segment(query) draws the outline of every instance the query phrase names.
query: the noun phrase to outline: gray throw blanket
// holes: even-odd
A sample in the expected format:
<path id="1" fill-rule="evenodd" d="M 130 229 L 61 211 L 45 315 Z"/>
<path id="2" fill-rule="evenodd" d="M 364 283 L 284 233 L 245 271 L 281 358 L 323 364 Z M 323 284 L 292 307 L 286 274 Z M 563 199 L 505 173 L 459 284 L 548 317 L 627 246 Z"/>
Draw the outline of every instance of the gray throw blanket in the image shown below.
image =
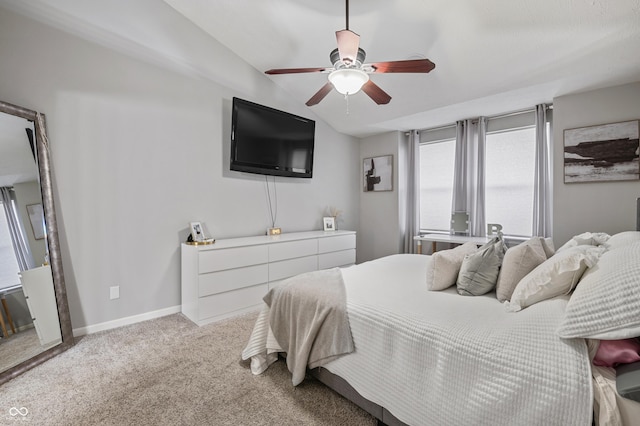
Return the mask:
<path id="1" fill-rule="evenodd" d="M 337 267 L 332 269 L 310 272 L 287 279 L 282 285 L 271 290 L 263 299 L 270 308 L 269 324 L 274 336 L 281 347 L 287 354 L 287 366 L 292 375 L 292 380 L 294 387 L 304 380 L 307 366 L 313 368 L 320 366 L 341 355 L 353 352 L 354 348 L 346 307 L 346 293 L 341 272 Z"/>

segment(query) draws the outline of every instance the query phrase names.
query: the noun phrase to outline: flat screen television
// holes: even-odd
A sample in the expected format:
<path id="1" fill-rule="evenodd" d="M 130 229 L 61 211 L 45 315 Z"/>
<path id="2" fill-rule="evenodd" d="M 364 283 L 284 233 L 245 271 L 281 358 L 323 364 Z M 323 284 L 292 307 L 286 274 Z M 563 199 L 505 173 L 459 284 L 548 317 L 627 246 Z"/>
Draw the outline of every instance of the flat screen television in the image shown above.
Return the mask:
<path id="1" fill-rule="evenodd" d="M 315 129 L 315 121 L 282 111 L 234 97 L 232 109 L 231 150 L 230 170 L 267 175 L 308 178 L 312 178 Z"/>

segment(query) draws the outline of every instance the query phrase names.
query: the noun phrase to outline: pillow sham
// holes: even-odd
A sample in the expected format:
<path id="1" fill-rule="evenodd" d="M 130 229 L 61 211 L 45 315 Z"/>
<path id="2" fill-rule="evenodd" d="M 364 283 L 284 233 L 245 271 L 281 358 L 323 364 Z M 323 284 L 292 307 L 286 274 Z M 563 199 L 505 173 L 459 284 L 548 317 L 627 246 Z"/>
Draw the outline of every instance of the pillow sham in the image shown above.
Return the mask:
<path id="1" fill-rule="evenodd" d="M 592 361 L 594 365 L 605 367 L 615 367 L 618 365 L 632 363 L 640 361 L 640 342 L 635 338 L 633 339 L 611 340 L 604 340 L 600 341 L 597 351 Z"/>
<path id="2" fill-rule="evenodd" d="M 564 294 L 568 294 L 578 282 L 587 268 L 595 265 L 599 257 L 607 249 L 588 245 L 578 245 L 558 252 L 535 268 L 520 281 L 514 290 L 509 302 L 505 302 L 507 311 L 514 312 L 518 311 L 541 301 Z"/>
<path id="3" fill-rule="evenodd" d="M 502 263 L 506 249 L 504 242 L 501 236 L 497 236 L 481 247 L 474 253 L 465 256 L 459 272 L 456 284 L 458 293 L 462 295 L 475 296 L 484 294 L 494 289 L 498 278 L 500 267 Z"/>
<path id="4" fill-rule="evenodd" d="M 564 315 L 557 332 L 561 338 L 588 338 L 608 340 L 624 339 L 640 336 L 640 267 L 640 241 L 617 249 L 610 250 L 603 254 L 596 266 L 588 271 L 582 279 L 568 303 Z"/>
<path id="5" fill-rule="evenodd" d="M 549 258 L 556 252 L 554 244 L 552 238 L 541 238 L 541 244 L 544 250 L 546 257 Z"/>
<path id="6" fill-rule="evenodd" d="M 611 236 L 603 232 L 598 233 L 584 232 L 584 233 L 577 235 L 573 237 L 562 246 L 556 250 L 556 253 L 560 252 L 569 248 L 581 245 L 591 245 L 596 246 L 604 244 Z"/>
<path id="7" fill-rule="evenodd" d="M 456 283 L 457 277 L 465 255 L 475 252 L 478 248 L 476 244 L 472 242 L 468 242 L 452 249 L 437 251 L 431 255 L 431 260 L 427 263 L 426 278 L 428 290 L 436 291 L 443 290 L 450 287 Z"/>
<path id="8" fill-rule="evenodd" d="M 499 301 L 503 302 L 510 299 L 518 283 L 530 272 L 536 267 L 548 259 L 542 244 L 543 239 L 540 237 L 534 237 L 522 243 L 506 250 L 496 285 L 496 296 Z"/>
<path id="9" fill-rule="evenodd" d="M 640 231 L 624 231 L 613 235 L 608 239 L 605 245 L 610 250 L 622 247 L 640 241 Z"/>

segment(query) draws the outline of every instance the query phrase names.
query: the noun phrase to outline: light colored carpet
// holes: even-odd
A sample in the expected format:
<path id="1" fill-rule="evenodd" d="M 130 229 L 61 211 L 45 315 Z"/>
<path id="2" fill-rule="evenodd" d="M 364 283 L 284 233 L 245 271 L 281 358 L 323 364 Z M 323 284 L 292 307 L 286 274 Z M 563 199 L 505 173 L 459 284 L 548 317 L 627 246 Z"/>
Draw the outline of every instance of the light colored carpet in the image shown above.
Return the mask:
<path id="1" fill-rule="evenodd" d="M 10 334 L 9 338 L 4 338 L 0 339 L 0 371 L 3 371 L 18 364 L 24 360 L 32 357 L 40 353 L 45 349 L 40 344 L 35 328 L 30 328 L 14 334 Z"/>
<path id="2" fill-rule="evenodd" d="M 178 314 L 82 337 L 72 349 L 0 386 L 0 424 L 14 424 L 17 419 L 40 425 L 317 425 L 374 425 L 376 420 L 361 409 L 311 378 L 294 388 L 291 383 L 291 376 L 282 361 L 272 365 L 262 376 L 252 376 L 247 363 L 241 362 L 240 355 L 248 339 L 256 317 L 255 313 L 200 327 Z"/>

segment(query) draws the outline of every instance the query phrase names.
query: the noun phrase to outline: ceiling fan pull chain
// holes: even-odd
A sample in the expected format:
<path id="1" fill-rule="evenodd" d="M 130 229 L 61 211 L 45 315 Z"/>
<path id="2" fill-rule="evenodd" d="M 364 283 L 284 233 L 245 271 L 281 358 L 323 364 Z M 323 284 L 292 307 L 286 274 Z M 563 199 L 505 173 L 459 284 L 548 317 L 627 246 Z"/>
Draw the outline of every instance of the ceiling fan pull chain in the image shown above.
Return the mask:
<path id="1" fill-rule="evenodd" d="M 348 92 L 344 95 L 346 102 L 346 115 L 349 115 L 349 96 Z"/>

